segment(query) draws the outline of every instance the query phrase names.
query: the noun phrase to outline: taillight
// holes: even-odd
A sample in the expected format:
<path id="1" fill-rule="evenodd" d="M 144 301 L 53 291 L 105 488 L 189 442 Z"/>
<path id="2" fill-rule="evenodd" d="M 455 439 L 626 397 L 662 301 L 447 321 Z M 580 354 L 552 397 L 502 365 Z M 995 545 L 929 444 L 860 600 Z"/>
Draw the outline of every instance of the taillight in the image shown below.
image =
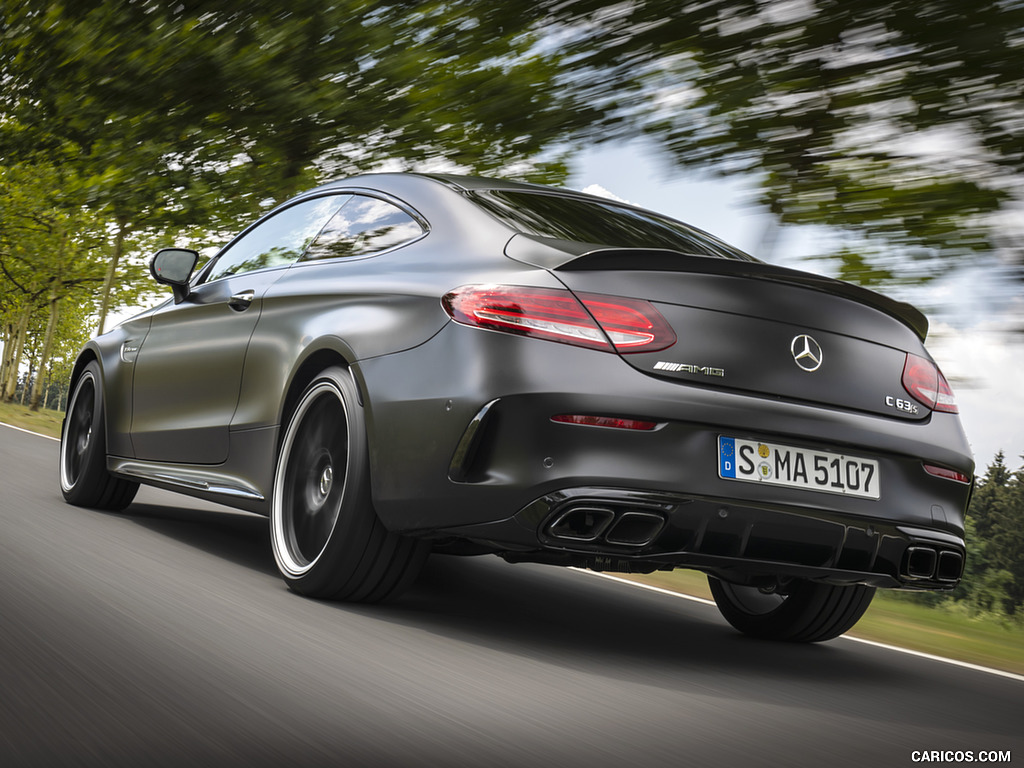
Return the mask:
<path id="1" fill-rule="evenodd" d="M 928 359 L 908 353 L 902 377 L 902 383 L 907 392 L 919 401 L 935 411 L 954 413 L 958 413 L 958 408 L 954 394 L 949 384 L 935 363 Z"/>
<path id="2" fill-rule="evenodd" d="M 649 352 L 664 349 L 675 343 L 677 337 L 662 316 L 649 302 L 630 298 L 592 294 L 575 295 L 567 290 L 488 285 L 477 285 L 458 288 L 446 294 L 441 301 L 446 311 L 457 323 L 611 352 Z"/>

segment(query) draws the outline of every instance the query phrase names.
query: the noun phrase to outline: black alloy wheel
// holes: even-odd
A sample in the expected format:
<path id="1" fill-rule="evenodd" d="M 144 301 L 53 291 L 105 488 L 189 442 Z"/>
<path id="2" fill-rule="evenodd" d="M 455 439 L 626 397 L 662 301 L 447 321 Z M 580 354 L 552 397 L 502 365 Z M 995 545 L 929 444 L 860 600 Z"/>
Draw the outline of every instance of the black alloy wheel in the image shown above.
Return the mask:
<path id="1" fill-rule="evenodd" d="M 740 632 L 757 638 L 798 642 L 819 642 L 837 637 L 853 627 L 869 606 L 876 588 L 860 585 L 840 586 L 795 579 L 787 583 L 784 590 L 767 590 L 755 586 L 737 585 L 709 576 L 708 581 L 717 606 L 726 620 Z"/>
<path id="2" fill-rule="evenodd" d="M 105 426 L 100 371 L 99 364 L 94 360 L 85 366 L 76 383 L 63 423 L 60 450 L 60 483 L 63 496 L 67 502 L 78 506 L 117 511 L 129 506 L 140 484 L 110 475 L 106 468 Z"/>
<path id="3" fill-rule="evenodd" d="M 351 374 L 341 367 L 325 370 L 306 388 L 287 425 L 277 463 L 271 511 L 271 536 L 275 559 L 282 577 L 292 590 L 310 597 L 361 602 L 375 602 L 396 596 L 415 580 L 429 551 L 429 544 L 388 532 L 373 510 L 370 495 L 369 461 L 363 412 Z"/>

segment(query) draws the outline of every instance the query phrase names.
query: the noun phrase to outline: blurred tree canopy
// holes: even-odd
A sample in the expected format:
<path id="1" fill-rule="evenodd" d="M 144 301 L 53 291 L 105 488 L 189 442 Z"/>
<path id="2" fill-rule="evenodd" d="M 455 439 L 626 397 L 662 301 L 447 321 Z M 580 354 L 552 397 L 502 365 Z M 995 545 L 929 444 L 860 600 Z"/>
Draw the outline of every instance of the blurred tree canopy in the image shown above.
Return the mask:
<path id="1" fill-rule="evenodd" d="M 680 3 L 667 0 L 627 0 L 618 4 L 588 0 L 550 0 L 543 12 L 562 27 L 563 49 L 570 54 L 581 95 L 594 106 L 606 109 L 604 136 L 647 134 L 662 145 L 679 165 L 755 175 L 760 181 L 760 201 L 783 223 L 832 225 L 862 238 L 857 247 L 838 253 L 844 277 L 871 282 L 892 281 L 915 258 L 928 267 L 915 277 L 927 276 L 991 251 L 1021 264 L 1024 159 L 1024 4 L 1019 0 L 857 0 L 704 0 Z"/>
<path id="2" fill-rule="evenodd" d="M 15 397 L 19 381 L 19 364 L 23 355 L 28 358 L 30 369 L 38 373 L 32 381 L 30 405 L 37 410 L 43 393 L 43 372 L 49 368 L 55 351 L 60 351 L 62 336 L 77 336 L 83 318 L 77 307 L 90 304 L 86 298 L 103 282 L 104 261 L 97 247 L 103 236 L 82 204 L 83 190 L 79 180 L 65 168 L 43 163 L 25 164 L 0 164 L 0 282 L 4 289 L 0 296 L 0 337 L 4 342 L 4 354 L 0 360 L 0 398 L 9 401 Z"/>
<path id="3" fill-rule="evenodd" d="M 285 5 L 264 0 L 160 3 L 149 0 L 49 2 L 6 2 L 2 33 L 3 111 L 18 123 L 23 153 L 67 142 L 110 165 L 135 164 L 137 154 L 151 174 L 182 183 L 196 181 L 248 198 L 282 200 L 308 185 L 317 173 L 350 174 L 395 161 L 407 166 L 437 157 L 482 172 L 503 172 L 541 179 L 560 179 L 566 170 L 560 162 L 539 159 L 555 138 L 590 122 L 594 115 L 555 83 L 561 65 L 557 53 L 538 54 L 535 43 L 540 30 L 525 31 L 524 19 L 513 8 L 486 2 L 335 2 L 296 0 Z"/>
<path id="4" fill-rule="evenodd" d="M 1024 209 L 1024 0 L 864 0 L 854 3 L 837 0 L 540 0 L 525 5 L 478 0 L 412 2 L 408 0 L 163 2 L 155 0 L 0 0 L 0 158 L 2 163 L 49 163 L 73 169 L 87 193 L 84 202 L 105 242 L 107 269 L 99 306 L 101 328 L 124 271 L 124 258 L 149 241 L 203 232 L 214 241 L 236 231 L 268 206 L 322 179 L 376 169 L 441 168 L 551 182 L 565 179 L 572 151 L 585 143 L 647 135 L 681 166 L 752 175 L 759 181 L 760 200 L 782 224 L 826 224 L 851 234 L 834 255 L 841 277 L 871 284 L 927 277 L 993 252 L 1009 263 L 1024 263 L 1020 212 Z"/>
<path id="5" fill-rule="evenodd" d="M 562 180 L 568 169 L 553 145 L 594 120 L 594 114 L 557 83 L 561 55 L 535 45 L 542 30 L 531 28 L 513 7 L 489 2 L 327 2 L 323 0 L 180 2 L 81 0 L 53 2 L 3 0 L 0 43 L 0 150 L 5 162 L 54 162 L 73 167 L 90 191 L 84 205 L 106 225 L 109 265 L 100 303 L 100 330 L 131 238 L 192 228 L 234 233 L 258 213 L 326 176 L 345 175 L 389 165 L 401 170 L 433 161 L 455 168 L 547 181 Z"/>

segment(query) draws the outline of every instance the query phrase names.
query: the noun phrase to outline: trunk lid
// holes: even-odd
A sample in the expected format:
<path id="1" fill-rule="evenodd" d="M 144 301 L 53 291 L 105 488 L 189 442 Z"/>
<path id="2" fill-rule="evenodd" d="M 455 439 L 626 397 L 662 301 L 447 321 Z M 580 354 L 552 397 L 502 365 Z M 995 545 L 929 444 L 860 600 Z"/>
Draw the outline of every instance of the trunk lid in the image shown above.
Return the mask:
<path id="1" fill-rule="evenodd" d="M 678 335 L 675 345 L 657 352 L 622 353 L 623 361 L 649 375 L 694 385 L 726 389 L 909 420 L 926 418 L 931 411 L 908 395 L 901 384 L 908 353 L 928 357 L 921 342 L 927 331 L 927 321 L 916 309 L 854 285 L 763 263 L 685 255 L 673 251 L 611 248 L 517 234 L 505 250 L 509 257 L 549 269 L 573 292 L 625 296 L 650 301 Z"/>

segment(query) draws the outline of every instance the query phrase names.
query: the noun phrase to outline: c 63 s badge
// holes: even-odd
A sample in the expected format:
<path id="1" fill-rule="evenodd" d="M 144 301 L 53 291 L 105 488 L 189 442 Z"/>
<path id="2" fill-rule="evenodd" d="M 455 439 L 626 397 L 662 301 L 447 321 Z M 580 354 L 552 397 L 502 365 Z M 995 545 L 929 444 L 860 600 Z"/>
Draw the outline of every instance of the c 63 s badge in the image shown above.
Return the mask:
<path id="1" fill-rule="evenodd" d="M 676 363 L 659 361 L 653 366 L 653 370 L 675 372 L 717 377 L 725 377 L 725 370 L 721 368 L 709 366 L 702 366 L 691 364 Z"/>
<path id="2" fill-rule="evenodd" d="M 919 413 L 919 408 L 917 404 L 911 401 L 901 398 L 897 398 L 893 396 L 886 396 L 885 401 L 887 406 L 898 410 L 902 412 L 915 415 Z"/>

